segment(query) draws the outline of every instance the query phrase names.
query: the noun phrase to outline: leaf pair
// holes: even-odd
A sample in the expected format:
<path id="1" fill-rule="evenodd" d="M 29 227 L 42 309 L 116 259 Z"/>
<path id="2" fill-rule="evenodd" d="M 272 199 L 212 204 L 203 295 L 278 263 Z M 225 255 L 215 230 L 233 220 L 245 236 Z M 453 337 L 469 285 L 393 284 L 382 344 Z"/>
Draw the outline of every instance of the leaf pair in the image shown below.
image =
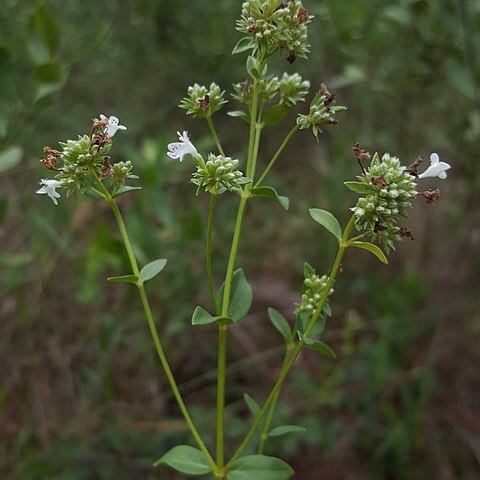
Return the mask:
<path id="1" fill-rule="evenodd" d="M 195 309 L 192 318 L 192 325 L 203 325 L 216 322 L 235 323 L 246 316 L 250 309 L 253 299 L 253 291 L 246 278 L 243 269 L 238 269 L 233 273 L 232 280 L 229 307 L 227 316 L 216 316 L 212 315 L 202 307 L 198 306 Z M 216 295 L 219 308 L 221 311 L 222 309 L 225 285 L 223 283 Z"/>
<path id="2" fill-rule="evenodd" d="M 130 283 L 140 285 L 152 279 L 160 273 L 165 267 L 167 263 L 167 259 L 158 259 L 151 262 L 142 268 L 138 276 L 134 275 L 129 275 L 109 277 L 107 280 L 111 282 Z"/>
<path id="3" fill-rule="evenodd" d="M 320 209 L 313 208 L 309 210 L 311 218 L 321 225 L 335 237 L 339 243 L 342 239 L 342 230 L 338 221 L 330 212 Z M 388 264 L 388 261 L 385 255 L 379 247 L 369 242 L 353 241 L 349 241 L 346 245 L 369 251 L 379 259 L 383 264 Z M 348 182 L 351 183 L 359 184 L 361 182 Z"/>
<path id="4" fill-rule="evenodd" d="M 275 457 L 262 455 L 248 455 L 239 458 L 233 463 L 226 477 L 226 480 L 250 480 L 254 479 L 269 480 L 287 480 L 294 474 L 293 469 L 281 459 Z M 212 471 L 204 455 L 199 449 L 186 445 L 182 445 L 173 448 L 159 459 L 154 465 L 165 464 L 180 472 L 191 475 L 205 475 Z"/>

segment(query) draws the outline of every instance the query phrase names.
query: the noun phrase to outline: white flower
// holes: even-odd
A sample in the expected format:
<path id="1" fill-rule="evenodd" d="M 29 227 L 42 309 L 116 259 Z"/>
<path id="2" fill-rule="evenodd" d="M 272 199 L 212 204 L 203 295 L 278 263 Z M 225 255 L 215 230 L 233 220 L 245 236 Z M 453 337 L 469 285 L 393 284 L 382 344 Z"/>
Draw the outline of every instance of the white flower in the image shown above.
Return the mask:
<path id="1" fill-rule="evenodd" d="M 61 182 L 57 180 L 51 179 L 42 179 L 40 183 L 43 186 L 35 193 L 40 194 L 47 194 L 51 198 L 55 205 L 58 205 L 58 201 L 57 198 L 60 198 L 60 194 L 55 189 L 61 186 Z"/>
<path id="2" fill-rule="evenodd" d="M 108 138 L 112 138 L 116 133 L 119 130 L 127 130 L 127 126 L 119 125 L 119 120 L 118 118 L 114 116 L 109 116 L 111 117 L 108 117 L 108 123 L 105 128 L 105 133 L 107 134 Z M 106 115 L 101 114 L 100 116 L 101 120 L 103 120 L 107 119 Z"/>
<path id="3" fill-rule="evenodd" d="M 177 132 L 180 142 L 170 143 L 168 146 L 168 150 L 167 154 L 170 158 L 174 159 L 178 159 L 182 161 L 184 156 L 188 154 L 192 156 L 197 156 L 198 153 L 195 147 L 190 141 L 188 136 L 188 132 L 183 131 L 183 135 Z"/>
<path id="4" fill-rule="evenodd" d="M 438 177 L 441 179 L 445 179 L 447 176 L 446 171 L 452 167 L 445 162 L 441 162 L 437 153 L 432 153 L 430 156 L 430 160 L 431 164 L 423 173 L 418 176 L 418 178 L 434 177 Z"/>

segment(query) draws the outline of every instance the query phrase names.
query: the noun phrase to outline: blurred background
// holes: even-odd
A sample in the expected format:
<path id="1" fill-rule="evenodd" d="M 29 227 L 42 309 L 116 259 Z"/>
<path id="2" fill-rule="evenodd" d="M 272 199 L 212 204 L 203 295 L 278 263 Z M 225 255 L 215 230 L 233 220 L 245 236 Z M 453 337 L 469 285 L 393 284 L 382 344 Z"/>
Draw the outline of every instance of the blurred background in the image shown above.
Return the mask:
<path id="1" fill-rule="evenodd" d="M 192 442 L 157 361 L 135 289 L 123 284 L 107 284 L 106 277 L 130 271 L 109 207 L 86 197 L 63 198 L 56 208 L 47 197 L 35 195 L 39 179 L 49 175 L 39 164 L 43 147 L 88 132 L 93 116 L 114 114 L 129 128 L 115 137 L 113 160 L 132 160 L 144 190 L 121 197 L 121 204 L 141 265 L 161 256 L 170 259 L 167 268 L 148 288 L 175 374 L 200 430 L 207 435 L 214 429 L 216 328 L 190 326 L 194 305 L 209 304 L 203 263 L 208 197 L 195 198 L 190 162 L 174 163 L 166 157 L 166 144 L 176 140 L 176 130 L 187 129 L 202 152 L 215 149 L 204 122 L 187 118 L 177 107 L 189 84 L 215 81 L 225 89 L 245 78 L 244 57 L 229 54 L 240 35 L 233 31 L 242 3 L 237 0 L 117 0 L 70 2 L 58 0 L 2 0 L 0 11 L 0 445 L 0 472 L 2 479 L 39 480 L 179 479 L 184 477 L 151 464 L 175 444 Z M 271 440 L 266 451 L 281 455 L 296 469 L 295 479 L 479 479 L 480 469 L 480 198 L 480 1 L 468 0 L 305 0 L 305 7 L 316 17 L 310 27 L 311 60 L 298 60 L 292 67 L 280 56 L 272 66 L 277 73 L 299 71 L 317 89 L 322 81 L 338 93 L 338 103 L 350 109 L 316 141 L 310 132 L 299 132 L 267 182 L 292 200 L 289 212 L 265 199 L 251 201 L 238 260 L 254 287 L 254 304 L 248 317 L 231 329 L 228 359 L 228 447 L 231 452 L 251 421 L 241 395 L 246 392 L 260 402 L 267 396 L 282 358 L 282 340 L 268 320 L 266 307 L 275 307 L 291 320 L 300 295 L 304 260 L 326 273 L 335 253 L 335 242 L 307 216 L 309 206 L 328 209 L 344 222 L 356 197 L 342 185 L 359 172 L 350 148 L 355 140 L 370 151 L 391 152 L 407 163 L 436 151 L 452 167 L 448 180 L 431 179 L 421 185 L 441 188 L 442 197 L 433 207 L 418 199 L 407 223 L 416 239 L 401 242 L 386 268 L 366 252 L 348 252 L 332 303 L 333 315 L 324 337 L 338 354 L 334 363 L 305 351 L 284 389 L 275 425 L 296 423 L 308 427 L 307 432 Z M 214 245 L 214 266 L 217 286 L 222 282 L 238 198 L 225 195 L 219 204 Z M 245 159 L 246 125 L 224 113 L 238 108 L 233 101 L 215 118 L 223 143 L 229 155 Z M 295 121 L 294 114 L 266 134 L 259 161 L 267 162 Z"/>

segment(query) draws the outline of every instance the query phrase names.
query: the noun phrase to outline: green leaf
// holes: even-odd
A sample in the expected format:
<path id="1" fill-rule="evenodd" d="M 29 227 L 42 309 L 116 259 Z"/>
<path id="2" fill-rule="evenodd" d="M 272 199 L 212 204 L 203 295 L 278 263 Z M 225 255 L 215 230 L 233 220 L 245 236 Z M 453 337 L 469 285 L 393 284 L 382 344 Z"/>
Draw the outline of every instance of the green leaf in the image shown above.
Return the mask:
<path id="1" fill-rule="evenodd" d="M 316 351 L 326 357 L 330 359 L 335 359 L 336 355 L 334 351 L 328 345 L 321 341 L 306 337 L 300 332 L 298 332 L 298 336 L 301 342 L 303 343 L 305 347 Z"/>
<path id="2" fill-rule="evenodd" d="M 316 274 L 316 272 L 314 268 L 307 262 L 305 262 L 304 265 L 304 278 L 306 278 Z"/>
<path id="3" fill-rule="evenodd" d="M 258 67 L 257 61 L 254 56 L 249 56 L 247 59 L 246 64 L 246 68 L 249 75 L 254 79 L 261 79 L 262 77 L 261 73 L 259 72 Z"/>
<path id="4" fill-rule="evenodd" d="M 342 236 L 342 231 L 338 221 L 330 212 L 321 209 L 311 208 L 309 211 L 311 218 L 321 225 L 326 229 L 340 241 Z"/>
<path id="5" fill-rule="evenodd" d="M 186 474 L 195 475 L 203 475 L 209 473 L 211 469 L 203 454 L 199 449 L 185 445 L 181 445 L 173 448 L 165 454 L 158 460 L 154 463 L 154 467 L 160 464 L 165 464 L 178 471 Z"/>
<path id="6" fill-rule="evenodd" d="M 290 111 L 290 107 L 284 104 L 278 104 L 269 108 L 262 119 L 262 122 L 266 125 L 272 125 L 282 120 Z"/>
<path id="7" fill-rule="evenodd" d="M 143 187 L 135 186 L 129 186 L 125 185 L 117 190 L 112 196 L 112 198 L 116 198 L 125 193 L 131 191 L 137 190 L 141 190 L 142 188 Z"/>
<path id="8" fill-rule="evenodd" d="M 268 434 L 269 437 L 277 437 L 285 435 L 290 433 L 305 432 L 306 428 L 302 426 L 292 425 L 286 425 L 282 426 L 279 426 L 272 429 Z"/>
<path id="9" fill-rule="evenodd" d="M 293 469 L 284 461 L 275 457 L 263 455 L 248 455 L 239 458 L 233 463 L 231 469 L 226 476 L 227 480 L 288 480 L 294 473 Z"/>
<path id="10" fill-rule="evenodd" d="M 237 269 L 233 274 L 230 301 L 228 316 L 231 318 L 233 322 L 237 322 L 247 314 L 251 306 L 253 298 L 252 288 L 247 281 L 243 269 Z M 217 302 L 221 310 L 223 302 L 224 288 L 224 284 L 223 283 L 217 294 Z"/>
<path id="11" fill-rule="evenodd" d="M 370 252 L 376 256 L 382 263 L 387 264 L 388 264 L 388 261 L 385 255 L 381 249 L 377 246 L 369 242 L 354 241 L 354 242 L 349 243 L 349 245 L 358 248 L 366 250 Z"/>
<path id="12" fill-rule="evenodd" d="M 256 418 L 259 416 L 261 409 L 260 405 L 248 394 L 244 392 L 243 398 L 254 418 Z"/>
<path id="13" fill-rule="evenodd" d="M 235 118 L 240 118 L 245 121 L 249 124 L 250 122 L 250 118 L 248 114 L 246 112 L 238 110 L 239 111 L 233 111 L 227 112 L 227 116 L 228 115 Z"/>
<path id="14" fill-rule="evenodd" d="M 232 52 L 232 55 L 238 54 L 254 48 L 255 44 L 254 40 L 250 37 L 247 36 L 240 39 L 235 46 Z"/>
<path id="15" fill-rule="evenodd" d="M 203 325 L 210 324 L 216 322 L 221 322 L 230 323 L 234 322 L 230 318 L 221 316 L 213 316 L 206 310 L 202 306 L 197 306 L 194 311 L 191 319 L 192 325 Z"/>
<path id="16" fill-rule="evenodd" d="M 8 146 L 0 149 L 0 173 L 2 173 L 12 169 L 19 165 L 22 159 L 23 149 L 19 146 Z"/>
<path id="17" fill-rule="evenodd" d="M 291 333 L 290 326 L 288 322 L 280 312 L 273 308 L 268 308 L 268 314 L 271 321 L 274 326 L 280 333 L 284 337 L 285 341 L 289 340 Z"/>
<path id="18" fill-rule="evenodd" d="M 126 283 L 138 284 L 140 278 L 135 275 L 124 275 L 122 276 L 118 276 L 108 277 L 107 280 L 111 282 Z"/>
<path id="19" fill-rule="evenodd" d="M 140 279 L 144 282 L 150 280 L 160 273 L 165 267 L 167 263 L 167 259 L 158 259 L 151 262 L 143 267 L 140 272 Z"/>
<path id="20" fill-rule="evenodd" d="M 258 196 L 272 199 L 276 199 L 285 210 L 288 210 L 289 206 L 289 201 L 288 197 L 279 195 L 274 188 L 265 186 L 258 187 L 252 188 L 250 192 L 252 196 Z"/>
<path id="21" fill-rule="evenodd" d="M 362 194 L 366 194 L 371 192 L 372 191 L 372 187 L 362 182 L 352 181 L 348 181 L 343 184 L 350 190 L 356 193 Z"/>

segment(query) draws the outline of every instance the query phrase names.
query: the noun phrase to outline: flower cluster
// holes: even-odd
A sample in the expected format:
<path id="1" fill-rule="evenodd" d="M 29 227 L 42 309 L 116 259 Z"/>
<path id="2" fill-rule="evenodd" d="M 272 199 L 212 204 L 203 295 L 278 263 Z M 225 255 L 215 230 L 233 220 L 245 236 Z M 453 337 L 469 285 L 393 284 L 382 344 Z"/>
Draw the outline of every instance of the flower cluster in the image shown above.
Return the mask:
<path id="1" fill-rule="evenodd" d="M 307 37 L 307 25 L 313 17 L 309 15 L 300 0 L 248 0 L 243 3 L 241 17 L 237 22 L 237 30 L 247 35 L 238 43 L 235 52 L 253 50 L 253 55 L 265 60 L 278 50 L 288 52 L 288 62 L 293 63 L 297 57 L 306 58 L 310 48 Z"/>
<path id="2" fill-rule="evenodd" d="M 397 157 L 385 153 L 381 158 L 376 153 L 372 159 L 370 167 L 364 171 L 363 175 L 357 177 L 360 182 L 346 182 L 347 186 L 358 193 L 365 194 L 352 209 L 355 217 L 355 225 L 358 230 L 368 232 L 374 240 L 380 244 L 388 251 L 394 248 L 394 242 L 400 239 L 400 229 L 397 224 L 400 215 L 407 216 L 407 209 L 412 206 L 409 200 L 417 195 L 416 188 L 416 177 L 405 171 L 406 167 L 402 165 Z"/>
<path id="3" fill-rule="evenodd" d="M 299 115 L 297 119 L 297 124 L 301 130 L 311 128 L 314 135 L 318 140 L 318 133 L 321 133 L 320 124 L 329 124 L 334 125 L 338 123 L 335 117 L 336 113 L 345 111 L 347 107 L 341 106 L 335 106 L 336 101 L 335 94 L 331 94 L 328 90 L 325 84 L 322 83 L 319 91 L 314 98 L 310 106 L 309 115 Z"/>
<path id="4" fill-rule="evenodd" d="M 68 140 L 64 143 L 60 142 L 61 151 L 55 150 L 49 147 L 44 148 L 45 157 L 39 161 L 49 170 L 57 172 L 55 179 L 44 179 L 39 183 L 43 186 L 36 192 L 40 194 L 47 194 L 57 206 L 60 195 L 55 189 L 61 188 L 65 189 L 68 197 L 76 191 L 84 193 L 90 190 L 97 179 L 102 180 L 113 175 L 114 190 L 124 187 L 126 179 L 138 178 L 131 173 L 132 169 L 130 162 L 110 166 L 108 154 L 112 145 L 112 139 L 118 130 L 126 130 L 126 126 L 120 125 L 117 117 L 100 115 L 100 120 L 94 119 L 91 134 L 80 136 L 75 140 Z"/>
<path id="5" fill-rule="evenodd" d="M 197 170 L 193 175 L 191 182 L 198 186 L 197 191 L 197 195 L 202 191 L 214 194 L 220 194 L 227 190 L 231 190 L 235 188 L 240 188 L 242 185 L 250 182 L 250 180 L 244 177 L 242 172 L 238 170 L 239 161 L 222 155 L 209 154 L 208 159 L 206 162 L 200 157 L 196 158 L 197 166 Z"/>
<path id="6" fill-rule="evenodd" d="M 224 98 L 224 93 L 217 84 L 212 83 L 209 88 L 195 84 L 192 86 L 188 87 L 187 97 L 182 100 L 179 106 L 187 111 L 187 115 L 191 115 L 195 118 L 208 118 L 215 112 L 221 109 L 223 105 L 228 102 Z"/>
<path id="7" fill-rule="evenodd" d="M 317 309 L 322 298 L 325 294 L 329 278 L 326 275 L 320 276 L 316 273 L 315 269 L 305 262 L 304 269 L 304 279 L 301 298 L 301 302 L 298 306 L 295 312 L 301 331 L 305 328 Z M 327 300 L 325 302 L 322 311 L 324 313 L 329 312 L 330 310 Z M 327 298 L 335 291 L 331 288 L 328 293 Z"/>

